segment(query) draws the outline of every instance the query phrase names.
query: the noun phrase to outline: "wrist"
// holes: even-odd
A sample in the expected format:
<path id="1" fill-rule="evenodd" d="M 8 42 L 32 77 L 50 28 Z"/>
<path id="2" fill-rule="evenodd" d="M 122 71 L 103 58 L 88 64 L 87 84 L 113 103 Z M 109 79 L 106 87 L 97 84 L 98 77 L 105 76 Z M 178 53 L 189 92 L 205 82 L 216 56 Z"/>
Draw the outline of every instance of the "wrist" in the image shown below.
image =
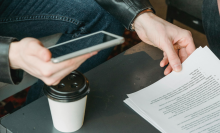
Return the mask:
<path id="1" fill-rule="evenodd" d="M 149 24 L 151 20 L 155 19 L 156 15 L 154 13 L 150 12 L 145 12 L 147 13 L 144 13 L 138 16 L 135 20 L 133 24 L 135 30 L 136 30 L 140 29 L 142 25 L 148 25 Z"/>
<path id="2" fill-rule="evenodd" d="M 13 69 L 19 69 L 20 68 L 17 63 L 18 61 L 19 55 L 19 51 L 18 42 L 11 42 L 9 49 L 9 60 L 10 68 Z"/>
<path id="3" fill-rule="evenodd" d="M 131 30 L 135 30 L 135 22 L 141 18 L 144 18 L 141 16 L 146 16 L 144 15 L 148 14 L 148 16 L 154 15 L 155 11 L 154 13 L 154 10 L 150 9 L 145 9 L 147 10 L 144 10 L 137 15 L 134 19 L 132 24 L 131 25 Z"/>

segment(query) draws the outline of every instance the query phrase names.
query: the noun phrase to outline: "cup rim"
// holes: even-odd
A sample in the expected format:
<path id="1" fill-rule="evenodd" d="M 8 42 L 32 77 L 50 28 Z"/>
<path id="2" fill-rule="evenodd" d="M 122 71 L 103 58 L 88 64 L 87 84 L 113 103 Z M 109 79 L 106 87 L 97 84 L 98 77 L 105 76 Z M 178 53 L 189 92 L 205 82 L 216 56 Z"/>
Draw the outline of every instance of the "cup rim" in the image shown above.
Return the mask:
<path id="1" fill-rule="evenodd" d="M 76 92 L 71 92 L 67 93 L 60 91 L 59 91 L 55 89 L 51 86 L 47 86 L 46 83 L 43 88 L 43 91 L 46 96 L 52 100 L 59 102 L 72 102 L 77 101 L 81 99 L 87 95 L 90 91 L 89 85 L 89 81 L 87 79 L 84 75 L 77 71 L 74 71 L 70 74 L 74 74 L 73 73 L 78 75 L 82 77 L 80 78 L 83 78 L 84 82 L 83 80 L 84 85 L 81 88 L 83 89 L 80 89 Z M 68 77 L 70 75 L 69 73 Z"/>

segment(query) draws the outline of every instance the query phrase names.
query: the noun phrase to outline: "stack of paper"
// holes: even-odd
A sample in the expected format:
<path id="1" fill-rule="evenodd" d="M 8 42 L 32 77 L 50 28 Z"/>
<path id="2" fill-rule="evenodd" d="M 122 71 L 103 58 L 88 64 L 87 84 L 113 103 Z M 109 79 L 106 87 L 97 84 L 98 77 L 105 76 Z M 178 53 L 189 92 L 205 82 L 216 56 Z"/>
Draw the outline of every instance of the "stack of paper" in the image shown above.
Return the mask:
<path id="1" fill-rule="evenodd" d="M 150 123 L 154 126 L 160 131 L 164 133 L 220 133 L 220 66 L 220 62 L 216 56 L 210 51 L 208 47 L 203 48 L 199 47 L 191 56 L 187 58 L 182 65 L 182 71 L 177 73 L 178 72 L 173 72 L 162 79 L 151 85 L 141 90 L 131 94 L 127 94 L 129 98 L 123 101 L 128 105 L 141 116 Z"/>

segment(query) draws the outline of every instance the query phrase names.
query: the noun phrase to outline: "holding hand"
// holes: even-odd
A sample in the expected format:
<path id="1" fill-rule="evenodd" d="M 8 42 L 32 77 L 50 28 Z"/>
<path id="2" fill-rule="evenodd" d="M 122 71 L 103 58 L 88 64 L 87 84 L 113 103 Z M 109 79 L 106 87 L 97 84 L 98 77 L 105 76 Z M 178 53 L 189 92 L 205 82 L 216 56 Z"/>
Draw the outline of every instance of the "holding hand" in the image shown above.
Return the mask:
<path id="1" fill-rule="evenodd" d="M 25 38 L 18 42 L 12 42 L 10 46 L 9 53 L 9 57 L 10 65 L 12 69 L 22 69 L 32 75 L 40 79 L 46 83 L 48 85 L 55 85 L 59 83 L 63 78 L 71 72 L 75 70 L 87 59 L 96 54 L 98 52 L 94 52 L 70 59 L 60 63 L 56 64 L 55 64 L 50 61 L 51 59 L 51 53 L 47 48 L 43 47 L 42 43 L 38 40 L 33 38 Z"/>
<path id="2" fill-rule="evenodd" d="M 144 13 L 139 16 L 135 19 L 134 24 L 135 30 L 142 41 L 149 44 L 157 47 L 161 49 L 164 53 L 164 57 L 160 64 L 161 68 L 165 66 L 169 63 L 168 67 L 165 69 L 164 74 L 167 75 L 173 70 L 177 72 L 181 71 L 182 67 L 181 68 L 181 64 L 195 49 L 195 47 L 191 33 L 188 31 L 180 28 L 158 17 L 152 13 L 148 12 L 149 13 Z"/>

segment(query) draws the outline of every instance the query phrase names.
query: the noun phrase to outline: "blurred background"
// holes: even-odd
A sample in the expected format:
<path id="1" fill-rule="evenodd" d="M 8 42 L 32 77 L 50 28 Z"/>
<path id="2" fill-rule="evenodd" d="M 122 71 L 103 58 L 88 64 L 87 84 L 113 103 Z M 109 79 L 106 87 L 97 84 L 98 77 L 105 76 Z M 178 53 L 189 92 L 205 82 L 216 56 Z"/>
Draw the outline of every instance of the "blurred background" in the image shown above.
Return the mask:
<path id="1" fill-rule="evenodd" d="M 208 43 L 202 27 L 201 11 L 202 5 L 202 0 L 193 0 L 195 1 L 189 0 L 150 0 L 151 3 L 156 11 L 156 15 L 166 20 L 166 19 L 176 25 L 184 29 L 191 31 L 196 47 L 203 46 L 201 47 L 208 46 Z M 26 88 L 26 89 L 4 100 L 0 102 L 0 117 L 4 116 L 5 115 L 12 110 L 18 108 L 25 102 L 26 98 L 29 88 Z M 122 45 L 118 46 L 115 47 L 113 52 L 112 53 L 109 57 L 109 59 L 117 55 L 133 46 L 137 44 L 141 41 L 135 32 L 131 32 L 127 30 L 126 29 L 123 36 L 125 37 L 125 41 Z"/>

